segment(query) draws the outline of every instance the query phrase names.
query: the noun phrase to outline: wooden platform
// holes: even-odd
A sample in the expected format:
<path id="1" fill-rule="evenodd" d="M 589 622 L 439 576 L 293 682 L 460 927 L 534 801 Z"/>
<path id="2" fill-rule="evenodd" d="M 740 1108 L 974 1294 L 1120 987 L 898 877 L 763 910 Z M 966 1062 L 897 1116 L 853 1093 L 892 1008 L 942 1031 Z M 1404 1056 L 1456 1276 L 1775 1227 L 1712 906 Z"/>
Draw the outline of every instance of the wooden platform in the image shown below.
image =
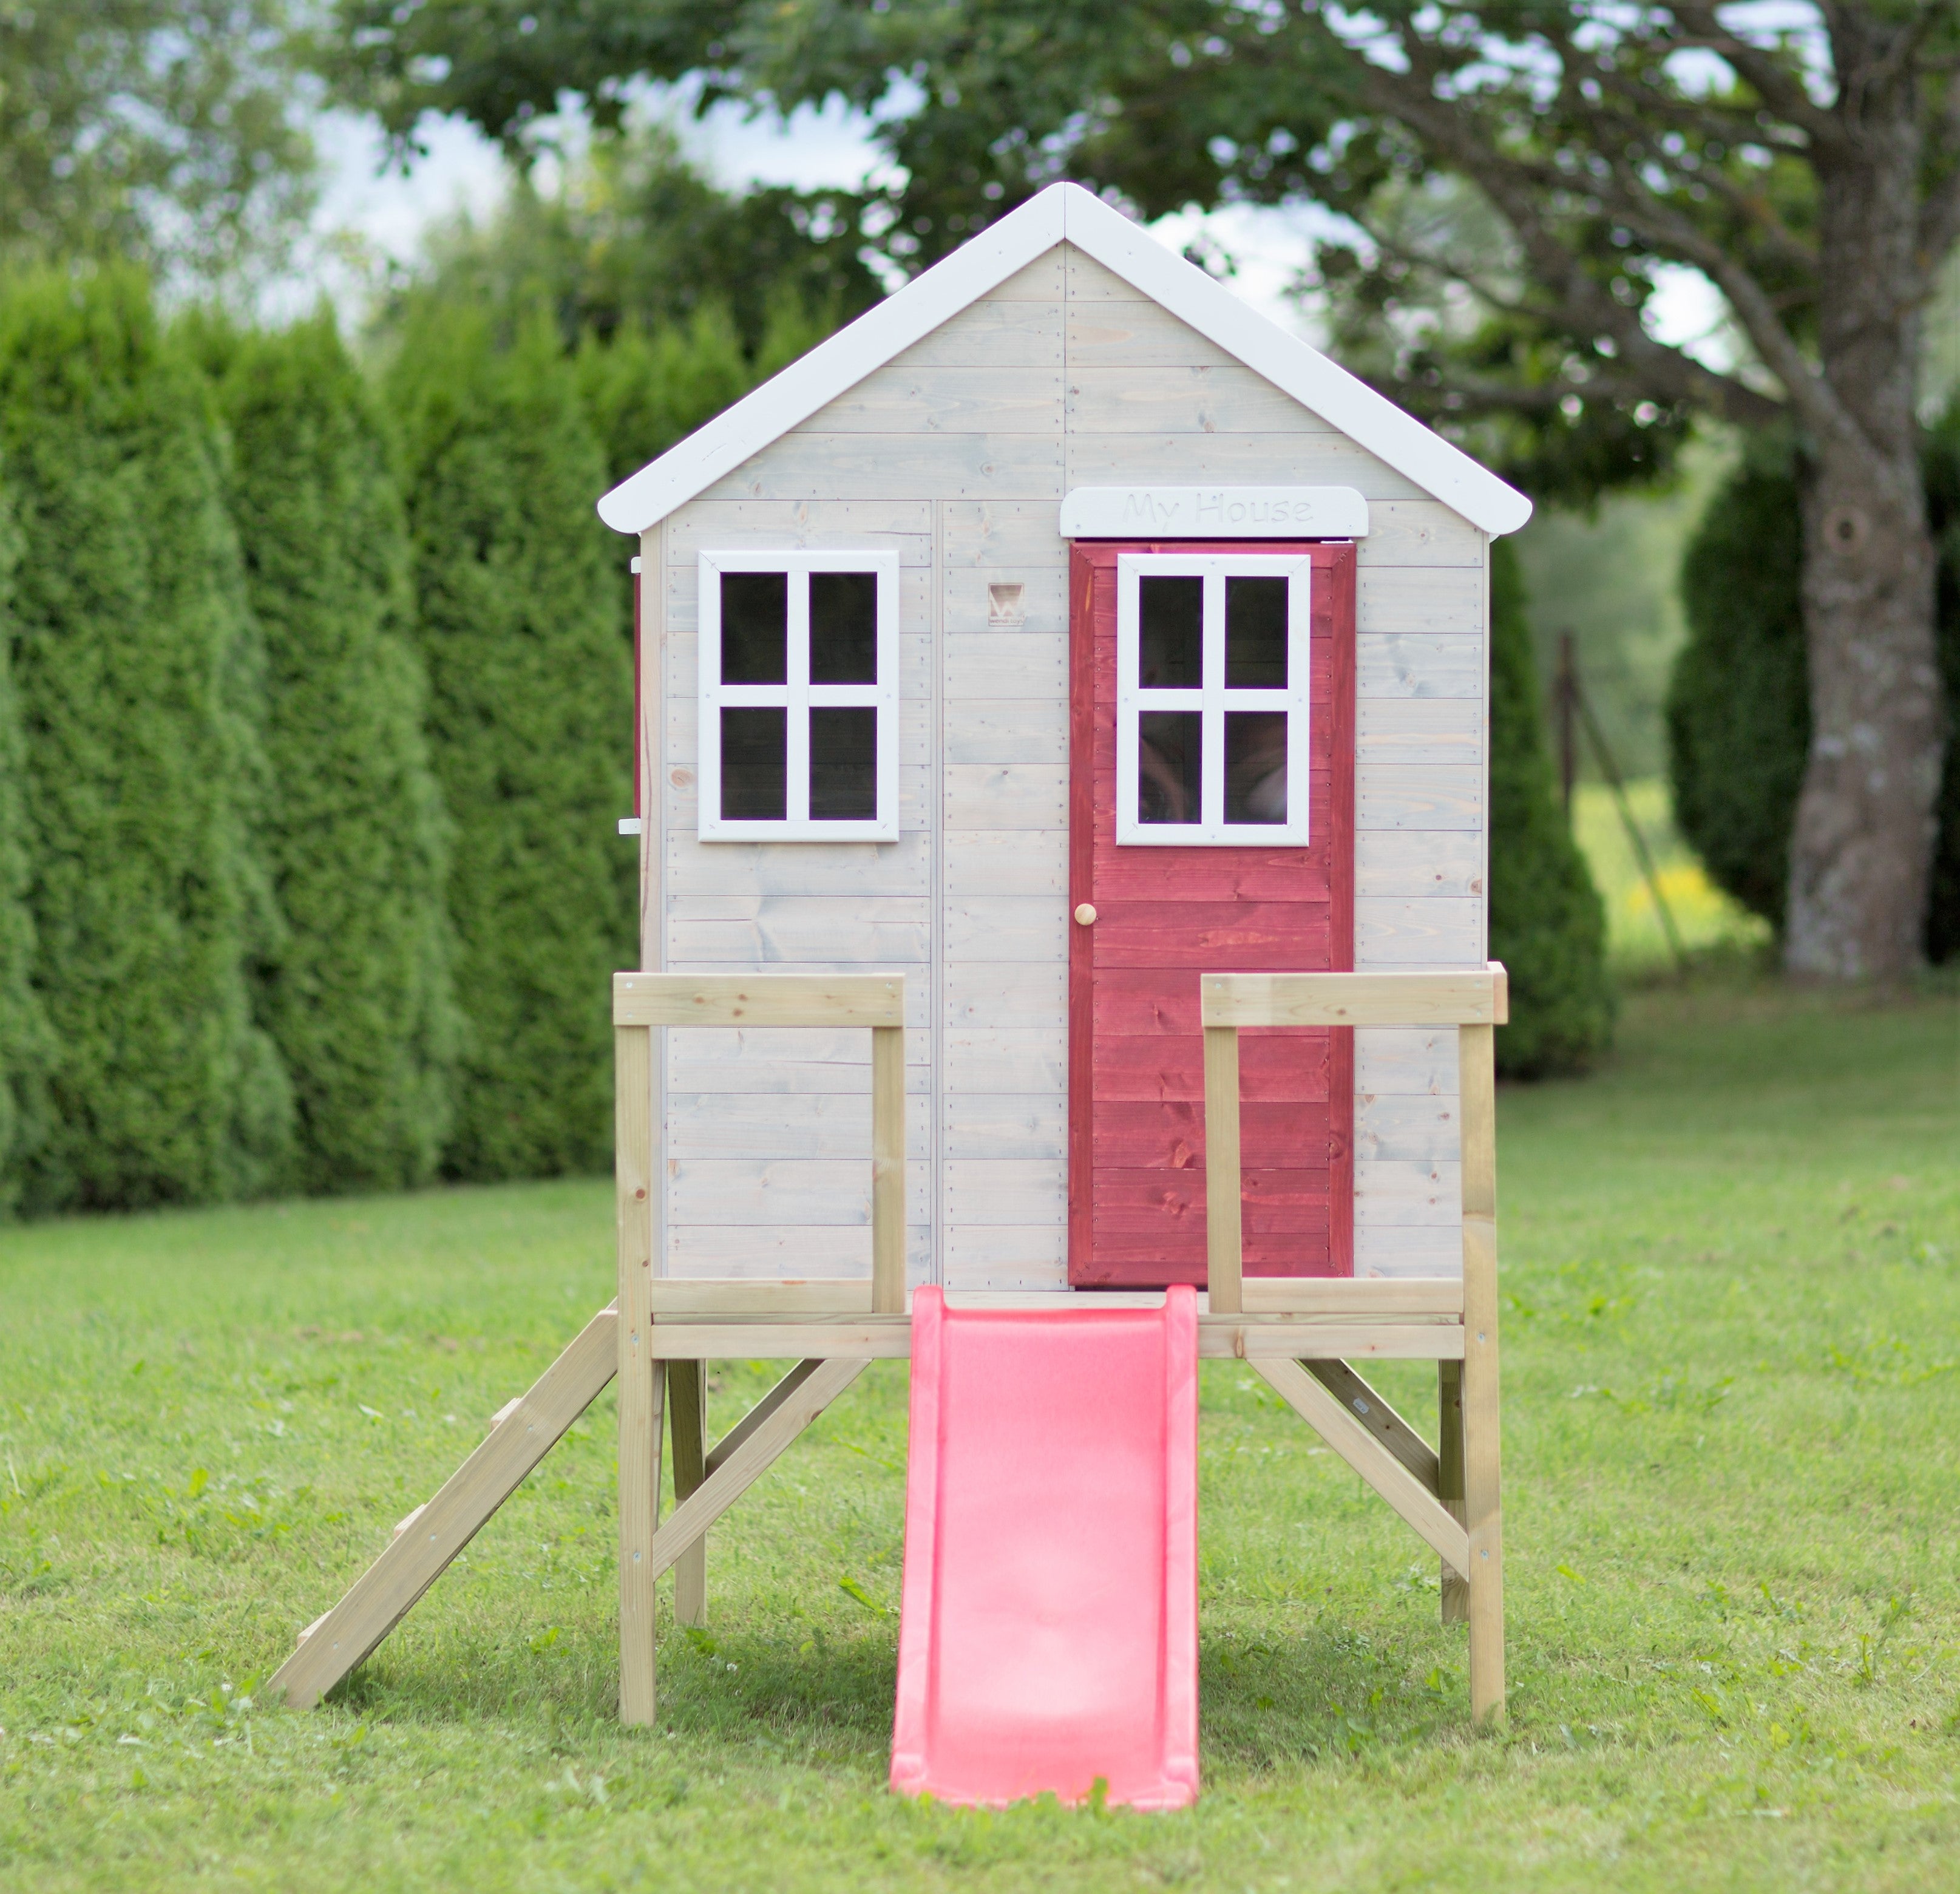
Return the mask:
<path id="1" fill-rule="evenodd" d="M 339 1603 L 307 1629 L 266 1689 L 298 1708 L 313 1705 L 374 1650 L 616 1374 L 619 1387 L 620 1705 L 622 1721 L 644 1725 L 655 1716 L 655 1583 L 674 1568 L 679 1621 L 698 1622 L 706 1606 L 705 1533 L 872 1360 L 907 1358 L 912 1342 L 902 1265 L 902 981 L 759 976 L 720 981 L 641 974 L 619 977 L 619 1292 L 425 1506 L 418 1507 Z M 1376 1490 L 1443 1561 L 1442 1615 L 1468 1622 L 1472 1710 L 1480 1721 L 1503 1711 L 1502 1527 L 1499 1512 L 1492 1023 L 1504 1017 L 1501 969 L 1484 974 L 1204 976 L 1210 1287 L 1198 1318 L 1201 1357 L 1243 1361 Z M 1317 1279 L 1243 1277 L 1238 1245 L 1236 1033 L 1242 1025 L 1347 1023 L 1357 1018 L 1459 1025 L 1462 1106 L 1463 1275 L 1459 1278 Z M 648 1197 L 657 1167 L 650 1115 L 650 1033 L 660 1024 L 734 1017 L 793 1024 L 848 1021 L 879 1035 L 873 1094 L 873 1272 L 868 1279 L 759 1281 L 656 1278 Z M 718 1444 L 706 1439 L 704 1362 L 779 1358 L 794 1365 Z M 1434 1361 L 1439 1416 L 1433 1447 L 1367 1382 L 1354 1364 L 1385 1358 Z M 1045 1308 L 1157 1302 L 1160 1291 L 950 1294 L 950 1304 Z M 676 1510 L 660 1520 L 663 1446 L 671 1437 Z"/>

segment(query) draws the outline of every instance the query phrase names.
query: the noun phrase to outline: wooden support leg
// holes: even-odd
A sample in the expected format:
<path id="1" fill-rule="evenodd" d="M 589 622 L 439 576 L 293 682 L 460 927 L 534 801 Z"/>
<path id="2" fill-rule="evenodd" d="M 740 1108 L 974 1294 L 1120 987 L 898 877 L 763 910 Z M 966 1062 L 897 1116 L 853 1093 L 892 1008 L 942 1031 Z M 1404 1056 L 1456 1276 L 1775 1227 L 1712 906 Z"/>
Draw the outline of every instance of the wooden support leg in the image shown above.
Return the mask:
<path id="1" fill-rule="evenodd" d="M 650 1541 L 646 1563 L 655 1578 L 679 1560 L 844 1389 L 862 1373 L 869 1363 L 862 1358 L 832 1358 L 819 1362 L 810 1374 L 797 1378 L 793 1390 L 724 1458 L 718 1447 L 715 1468 Z"/>
<path id="2" fill-rule="evenodd" d="M 1473 1719 L 1480 1723 L 1503 1718 L 1505 1707 L 1503 1550 L 1500 1504 L 1500 1432 L 1496 1221 L 1494 1031 L 1491 1027 L 1464 1027 L 1459 1031 L 1465 1344 L 1462 1378 L 1465 1525 L 1467 1529 L 1471 1698 Z"/>
<path id="3" fill-rule="evenodd" d="M 676 1504 L 686 1501 L 706 1478 L 706 1364 L 704 1361 L 675 1360 L 667 1365 L 667 1393 L 673 1459 L 673 1483 Z M 675 1567 L 675 1620 L 684 1626 L 704 1624 L 706 1609 L 705 1536 L 689 1548 Z"/>
<path id="4" fill-rule="evenodd" d="M 1439 1492 L 1444 1504 L 1460 1522 L 1465 1519 L 1462 1364 L 1454 1360 L 1439 1362 Z M 1440 1618 L 1443 1623 L 1465 1622 L 1468 1615 L 1468 1593 L 1465 1577 L 1445 1562 L 1441 1568 Z"/>
<path id="5" fill-rule="evenodd" d="M 620 1650 L 619 1714 L 626 1725 L 651 1725 L 655 1716 L 654 1585 L 650 1552 L 657 1520 L 665 1365 L 651 1357 L 651 1035 L 648 1028 L 616 1028 L 616 1169 L 618 1243 L 618 1427 Z"/>
<path id="6" fill-rule="evenodd" d="M 613 1377 L 616 1361 L 615 1310 L 602 1310 L 523 1396 L 511 1404 L 488 1437 L 431 1499 L 397 1530 L 396 1536 L 336 1605 L 301 1635 L 298 1647 L 266 1684 L 265 1695 L 297 1708 L 310 1708 L 369 1655 Z"/>

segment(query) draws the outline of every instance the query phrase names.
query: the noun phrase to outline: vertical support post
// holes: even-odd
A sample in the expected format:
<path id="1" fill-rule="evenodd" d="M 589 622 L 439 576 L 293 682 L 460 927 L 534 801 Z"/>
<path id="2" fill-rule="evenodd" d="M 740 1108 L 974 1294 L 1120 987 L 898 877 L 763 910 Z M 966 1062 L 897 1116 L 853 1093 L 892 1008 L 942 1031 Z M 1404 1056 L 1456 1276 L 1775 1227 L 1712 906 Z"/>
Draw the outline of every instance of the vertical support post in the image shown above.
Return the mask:
<path id="1" fill-rule="evenodd" d="M 1459 1523 L 1465 1520 L 1465 1472 L 1462 1364 L 1456 1361 L 1439 1361 L 1439 1498 Z M 1468 1597 L 1466 1578 L 1444 1561 L 1440 1569 L 1440 1621 L 1444 1624 L 1466 1622 L 1468 1616 Z"/>
<path id="2" fill-rule="evenodd" d="M 872 1028 L 873 1243 L 873 1309 L 877 1313 L 903 1313 L 905 1294 L 905 1038 L 903 1027 Z"/>
<path id="3" fill-rule="evenodd" d="M 1500 1434 L 1496 1223 L 1496 1157 L 1493 1027 L 1467 1025 L 1459 1029 L 1465 1344 L 1462 1374 L 1465 1521 L 1469 1544 L 1468 1604 L 1472 1712 L 1478 1724 L 1503 1717 L 1505 1704 L 1502 1544 L 1500 1504 Z"/>
<path id="4" fill-rule="evenodd" d="M 618 1380 L 620 1654 L 619 1708 L 622 1722 L 629 1726 L 651 1724 L 655 1714 L 654 1592 L 650 1552 L 657 1516 L 663 1372 L 651 1358 L 652 1205 L 651 1028 L 616 1026 L 616 1180 L 618 1241 Z"/>
<path id="5" fill-rule="evenodd" d="M 1204 1028 L 1204 1058 L 1208 1283 L 1209 1308 L 1212 1313 L 1242 1313 L 1242 1210 L 1239 1042 L 1236 1027 Z"/>
<path id="6" fill-rule="evenodd" d="M 667 1364 L 667 1393 L 673 1448 L 674 1495 L 677 1506 L 691 1495 L 706 1477 L 707 1431 L 706 1422 L 707 1364 L 699 1361 L 674 1361 Z M 675 1622 L 683 1625 L 702 1625 L 706 1617 L 705 1535 L 682 1552 L 675 1564 Z"/>

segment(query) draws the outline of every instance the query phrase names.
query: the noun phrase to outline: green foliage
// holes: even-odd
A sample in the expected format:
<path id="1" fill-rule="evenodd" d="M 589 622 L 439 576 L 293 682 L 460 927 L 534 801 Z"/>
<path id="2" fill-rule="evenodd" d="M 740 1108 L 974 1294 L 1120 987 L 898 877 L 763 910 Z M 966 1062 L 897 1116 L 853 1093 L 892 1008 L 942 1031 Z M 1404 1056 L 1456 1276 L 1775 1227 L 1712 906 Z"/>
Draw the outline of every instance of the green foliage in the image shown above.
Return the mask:
<path id="1" fill-rule="evenodd" d="M 1606 968 L 1605 913 L 1583 858 L 1560 810 L 1543 726 L 1522 583 L 1510 543 L 1500 539 L 1491 549 L 1490 952 L 1510 972 L 1510 1023 L 1496 1036 L 1499 1070 L 1523 1078 L 1583 1069 L 1609 1041 L 1615 1008 Z"/>
<path id="2" fill-rule="evenodd" d="M 1681 584 L 1689 634 L 1676 659 L 1666 702 L 1671 769 L 1677 823 L 1718 885 L 1780 930 L 1783 919 L 1790 843 L 1811 735 L 1807 657 L 1800 595 L 1802 533 L 1796 471 L 1787 442 L 1773 437 L 1754 442 L 1745 460 L 1714 498 L 1684 559 Z M 1960 703 L 1960 415 L 1953 415 L 1930 438 L 1923 458 L 1930 517 L 1941 549 L 1937 617 L 1938 650 L 1949 703 Z M 1938 829 L 1923 944 L 1929 959 L 1941 963 L 1960 954 L 1960 745 L 1949 744 L 1936 813 Z"/>
<path id="3" fill-rule="evenodd" d="M 434 234 L 426 273 L 399 299 L 396 310 L 423 298 L 480 304 L 499 313 L 504 341 L 541 306 L 550 309 L 567 348 L 587 336 L 682 328 L 706 311 L 733 325 L 744 353 L 767 352 L 767 333 L 786 305 L 825 319 L 824 332 L 877 301 L 881 287 L 860 258 L 862 199 L 854 193 L 760 187 L 735 195 L 719 189 L 686 161 L 670 130 L 660 126 L 638 127 L 563 164 L 549 192 L 521 173 L 494 217 L 482 224 L 461 219 Z"/>
<path id="4" fill-rule="evenodd" d="M 533 322 L 508 351 L 494 346 L 489 317 L 476 308 L 428 305 L 404 332 L 390 385 L 405 425 L 418 638 L 430 680 L 429 726 L 435 769 L 456 828 L 448 906 L 457 937 L 457 988 L 469 1027 L 447 1170 L 481 1179 L 601 1169 L 611 1162 L 610 977 L 634 961 L 634 852 L 616 836 L 616 819 L 632 810 L 630 646 L 619 622 L 621 545 L 597 522 L 592 502 L 605 483 L 604 457 L 581 409 L 577 373 L 548 323 Z"/>
<path id="5" fill-rule="evenodd" d="M 34 935 L 29 903 L 29 861 L 24 805 L 24 745 L 13 676 L 12 584 L 20 548 L 9 506 L 0 498 L 0 1218 L 10 1214 L 18 1193 L 20 1164 L 45 1133 L 46 1068 L 52 1049 L 38 996 L 31 985 Z"/>
<path id="6" fill-rule="evenodd" d="M 298 109 L 289 0 L 65 0 L 65 4 L 11 5 L 0 10 L 0 252 L 15 257 L 132 256 L 215 274 L 277 255 L 303 222 L 310 202 L 313 153 Z"/>
<path id="7" fill-rule="evenodd" d="M 606 450 L 609 484 L 628 477 L 823 339 L 832 326 L 826 313 L 812 314 L 792 298 L 779 297 L 771 304 L 758 346 L 751 355 L 727 310 L 718 304 L 700 307 L 689 319 L 650 331 L 637 325 L 618 330 L 606 341 L 588 330 L 576 354 L 578 380 L 588 416 Z"/>
<path id="8" fill-rule="evenodd" d="M 657 0 L 337 0 L 343 50 L 332 69 L 344 97 L 377 110 L 399 145 L 412 144 L 424 113 L 460 114 L 518 151 L 535 149 L 565 92 L 589 100 L 602 132 L 619 130 L 638 81 L 677 82 L 700 108 L 731 96 L 781 113 L 841 101 L 871 116 L 892 182 L 862 223 L 889 260 L 908 270 L 934 260 L 1057 177 L 1071 177 L 1152 218 L 1198 205 L 1316 202 L 1341 215 L 1360 239 L 1322 238 L 1312 283 L 1365 373 L 1544 496 L 1579 497 L 1664 471 L 1695 412 L 1760 425 L 1780 406 L 1749 380 L 1656 340 L 1646 314 L 1669 266 L 1720 256 L 1755 292 L 1734 298 L 1739 321 L 1764 359 L 1815 341 L 1820 202 L 1855 174 L 1815 156 L 1869 135 L 1852 114 L 1882 110 L 1907 145 L 1927 153 L 1916 184 L 1933 228 L 1956 155 L 1936 77 L 1960 45 L 1960 24 L 1894 0 L 1866 0 L 1828 41 L 1798 28 L 1726 37 L 1717 75 L 1681 62 L 1684 24 L 1674 8 L 1577 6 L 1568 0 L 1381 0 L 1373 6 L 1215 5 L 1215 0 L 947 0 L 935 6 Z M 1916 263 L 1899 282 L 1897 307 L 1917 305 Z M 1831 103 L 1815 102 L 1818 72 L 1828 71 Z"/>
<path id="9" fill-rule="evenodd" d="M 1718 886 L 1780 929 L 1783 921 L 1792 829 L 1811 731 L 1799 586 L 1802 536 L 1796 483 L 1787 451 L 1760 441 L 1713 499 L 1683 559 L 1680 585 L 1689 630 L 1670 677 L 1666 711 L 1675 820 Z"/>
<path id="10" fill-rule="evenodd" d="M 218 430 L 201 377 L 160 333 L 144 283 L 132 273 L 76 279 L 49 272 L 14 283 L 0 299 L 0 443 L 24 546 L 16 587 L 15 685 L 27 740 L 24 784 L 37 985 L 61 1051 L 49 1084 L 52 1124 L 24 1167 L 23 1201 L 37 1211 L 205 1200 L 250 1193 L 279 1173 L 291 1133 L 291 1098 L 275 1047 L 253 1022 L 246 969 L 277 951 L 278 929 L 254 839 L 266 781 L 256 734 L 264 684 L 234 533 L 224 508 Z"/>
<path id="11" fill-rule="evenodd" d="M 250 602 L 264 641 L 269 793 L 262 817 L 264 844 L 285 937 L 261 976 L 260 1011 L 291 1074 L 298 1117 L 293 1161 L 278 1187 L 313 1192 L 413 1186 L 432 1176 L 451 1120 L 450 1087 L 458 1036 L 447 958 L 447 829 L 422 728 L 426 692 L 419 655 L 409 640 L 408 540 L 394 456 L 368 384 L 344 349 L 329 315 L 277 333 L 246 336 L 211 320 L 195 325 L 234 442 L 228 498 L 242 547 Z"/>

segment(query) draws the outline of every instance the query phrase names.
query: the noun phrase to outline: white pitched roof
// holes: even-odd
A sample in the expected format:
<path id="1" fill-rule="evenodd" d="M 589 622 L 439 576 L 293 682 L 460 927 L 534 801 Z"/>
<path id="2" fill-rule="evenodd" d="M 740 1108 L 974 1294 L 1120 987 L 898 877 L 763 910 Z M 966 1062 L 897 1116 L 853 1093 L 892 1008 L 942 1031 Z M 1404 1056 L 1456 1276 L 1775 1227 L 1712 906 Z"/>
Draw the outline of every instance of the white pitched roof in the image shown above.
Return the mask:
<path id="1" fill-rule="evenodd" d="M 1074 244 L 1484 531 L 1500 535 L 1522 527 L 1532 512 L 1530 500 L 1310 345 L 1255 313 L 1210 277 L 1079 186 L 1061 183 L 1044 189 L 606 494 L 597 506 L 602 520 L 621 533 L 641 533 L 1053 247 L 1065 240 Z"/>

